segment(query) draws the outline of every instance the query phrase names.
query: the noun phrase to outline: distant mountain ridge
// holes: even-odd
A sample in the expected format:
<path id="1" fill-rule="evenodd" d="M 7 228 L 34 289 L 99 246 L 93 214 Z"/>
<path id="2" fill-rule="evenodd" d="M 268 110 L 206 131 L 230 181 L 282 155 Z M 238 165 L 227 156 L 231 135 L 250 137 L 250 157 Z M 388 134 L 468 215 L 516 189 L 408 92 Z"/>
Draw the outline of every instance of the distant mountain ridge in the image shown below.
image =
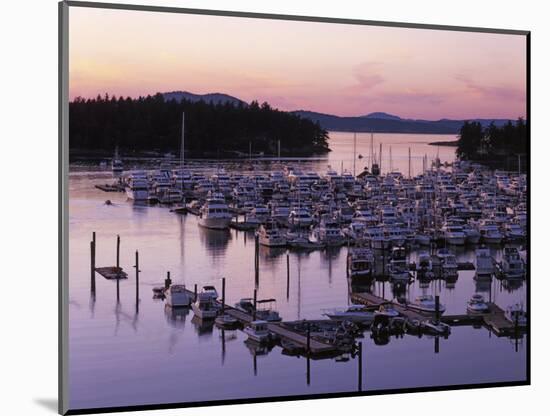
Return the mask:
<path id="1" fill-rule="evenodd" d="M 408 133 L 431 134 L 457 134 L 466 120 L 441 119 L 437 120 L 405 119 L 395 115 L 383 112 L 374 112 L 360 116 L 344 117 L 304 110 L 290 111 L 291 113 L 318 123 L 326 130 L 384 133 Z M 161 92 L 165 100 L 175 100 L 179 102 L 186 100 L 192 102 L 202 101 L 213 104 L 228 104 L 248 106 L 247 102 L 227 94 L 219 93 L 196 94 L 186 91 Z M 467 121 L 479 121 L 484 128 L 492 122 L 497 126 L 501 126 L 511 120 L 505 119 L 471 119 Z"/>
<path id="2" fill-rule="evenodd" d="M 343 117 L 309 111 L 299 110 L 292 113 L 319 123 L 325 129 L 331 131 L 344 131 L 384 133 L 410 133 L 433 134 L 457 134 L 466 120 L 454 120 L 450 119 L 430 120 L 422 120 L 404 119 L 390 114 L 377 112 L 369 114 L 365 116 L 349 117 Z M 508 122 L 508 119 L 475 119 L 467 121 L 476 121 L 481 123 L 484 128 L 492 122 L 497 126 L 501 126 Z"/>
<path id="3" fill-rule="evenodd" d="M 175 100 L 178 102 L 185 100 L 192 102 L 197 102 L 202 101 L 216 105 L 217 104 L 221 104 L 230 103 L 234 105 L 238 105 L 240 104 L 247 105 L 247 103 L 235 97 L 222 93 L 218 93 L 196 94 L 186 91 L 173 91 L 169 92 L 161 93 L 165 100 Z"/>

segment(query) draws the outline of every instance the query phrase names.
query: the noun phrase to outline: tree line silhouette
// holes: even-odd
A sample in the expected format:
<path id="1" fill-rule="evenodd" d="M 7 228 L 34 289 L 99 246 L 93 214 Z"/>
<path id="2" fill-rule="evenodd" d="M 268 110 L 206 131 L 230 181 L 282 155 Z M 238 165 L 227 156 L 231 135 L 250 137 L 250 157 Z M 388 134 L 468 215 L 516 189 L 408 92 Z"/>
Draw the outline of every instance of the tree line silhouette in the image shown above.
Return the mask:
<path id="1" fill-rule="evenodd" d="M 500 127 L 491 124 L 485 128 L 478 122 L 472 122 L 466 121 L 459 132 L 458 145 L 456 152 L 458 158 L 463 160 L 484 161 L 491 161 L 506 160 L 512 157 L 523 156 L 527 154 L 528 144 L 528 129 L 527 122 L 520 118 L 514 123 L 509 122 Z"/>
<path id="2" fill-rule="evenodd" d="M 328 152 L 328 133 L 319 124 L 290 113 L 274 109 L 267 103 L 260 104 L 255 101 L 249 104 L 235 103 L 213 104 L 203 101 L 167 100 L 160 94 L 133 99 L 106 95 L 90 99 L 78 97 L 69 103 L 69 141 L 71 151 L 92 151 L 96 153 L 113 152 L 117 147 L 123 152 L 161 151 L 179 154 L 181 139 L 182 112 L 185 112 L 185 156 L 196 157 L 227 157 L 248 155 L 250 150 L 255 154 L 262 152 L 267 156 L 277 154 L 279 141 L 282 156 L 309 155 Z"/>

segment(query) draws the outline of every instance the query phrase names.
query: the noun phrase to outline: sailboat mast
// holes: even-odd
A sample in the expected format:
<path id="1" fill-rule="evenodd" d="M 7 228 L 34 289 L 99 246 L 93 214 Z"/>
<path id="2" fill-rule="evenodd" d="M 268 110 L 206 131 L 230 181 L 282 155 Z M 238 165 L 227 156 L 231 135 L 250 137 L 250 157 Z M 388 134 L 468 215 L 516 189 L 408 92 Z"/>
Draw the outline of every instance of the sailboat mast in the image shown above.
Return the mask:
<path id="1" fill-rule="evenodd" d="M 185 120 L 185 114 L 186 113 L 182 112 L 182 119 L 181 138 L 181 147 L 180 151 L 181 165 L 182 169 L 184 167 L 184 163 L 185 157 L 184 152 L 185 136 L 184 132 Z"/>
<path id="2" fill-rule="evenodd" d="M 354 178 L 356 175 L 356 134 L 354 131 L 353 153 L 353 172 Z"/>
<path id="3" fill-rule="evenodd" d="M 379 166 L 380 174 L 382 174 L 382 143 L 380 143 L 379 158 Z"/>
<path id="4" fill-rule="evenodd" d="M 411 149 L 409 146 L 408 151 L 408 176 L 410 180 L 411 178 Z"/>

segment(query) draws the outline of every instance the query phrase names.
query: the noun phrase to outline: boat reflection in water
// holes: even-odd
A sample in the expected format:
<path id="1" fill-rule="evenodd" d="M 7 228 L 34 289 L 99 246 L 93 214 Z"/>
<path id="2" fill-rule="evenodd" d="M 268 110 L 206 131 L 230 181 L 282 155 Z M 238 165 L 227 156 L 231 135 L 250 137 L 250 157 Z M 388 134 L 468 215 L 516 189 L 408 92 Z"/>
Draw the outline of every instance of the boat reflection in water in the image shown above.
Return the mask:
<path id="1" fill-rule="evenodd" d="M 202 319 L 195 315 L 194 315 L 191 321 L 194 327 L 197 334 L 201 337 L 205 337 L 207 339 L 212 337 L 214 325 L 215 323 L 213 319 Z"/>
<path id="2" fill-rule="evenodd" d="M 218 230 L 210 229 L 203 227 L 198 227 L 199 237 L 200 241 L 202 245 L 207 251 L 210 255 L 217 256 L 222 256 L 226 253 L 229 243 L 232 238 L 231 232 L 228 230 Z"/>
<path id="3" fill-rule="evenodd" d="M 183 307 L 172 307 L 166 304 L 164 309 L 165 311 L 166 320 L 171 327 L 183 329 L 185 325 L 187 315 L 189 315 L 190 309 Z"/>

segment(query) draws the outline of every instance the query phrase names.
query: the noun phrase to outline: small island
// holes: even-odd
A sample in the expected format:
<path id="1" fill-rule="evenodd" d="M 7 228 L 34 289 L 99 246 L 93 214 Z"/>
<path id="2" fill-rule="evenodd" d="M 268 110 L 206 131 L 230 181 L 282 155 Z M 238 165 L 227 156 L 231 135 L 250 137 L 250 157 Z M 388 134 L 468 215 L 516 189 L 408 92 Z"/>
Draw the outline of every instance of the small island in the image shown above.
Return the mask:
<path id="1" fill-rule="evenodd" d="M 202 101 L 167 99 L 160 93 L 152 96 L 140 97 L 136 99 L 111 96 L 98 96 L 94 99 L 76 98 L 69 104 L 70 118 L 70 146 L 71 156 L 104 156 L 112 154 L 115 148 L 126 154 L 141 155 L 161 154 L 179 149 L 181 141 L 182 114 L 185 114 L 185 152 L 189 157 L 212 158 L 234 158 L 252 155 L 273 156 L 310 156 L 329 152 L 328 132 L 317 123 L 294 114 L 272 108 L 268 103 L 259 104 L 256 100 L 249 104 L 238 102 L 215 103 Z"/>

